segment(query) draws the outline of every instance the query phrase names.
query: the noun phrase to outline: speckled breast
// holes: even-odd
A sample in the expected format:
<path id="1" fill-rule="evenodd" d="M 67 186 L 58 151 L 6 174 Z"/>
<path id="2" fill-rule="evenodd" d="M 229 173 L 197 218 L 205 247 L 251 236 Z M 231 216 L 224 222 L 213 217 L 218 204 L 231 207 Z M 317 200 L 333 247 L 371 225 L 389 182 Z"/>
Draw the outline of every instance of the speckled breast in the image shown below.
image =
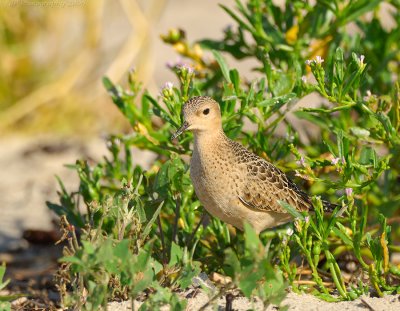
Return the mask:
<path id="1" fill-rule="evenodd" d="M 190 175 L 197 195 L 201 202 L 209 213 L 221 219 L 226 221 L 231 217 L 233 212 L 229 203 L 237 196 L 236 191 L 236 187 L 234 179 L 233 166 L 225 159 L 217 152 L 212 154 L 205 155 L 201 155 L 197 152 L 194 152 L 191 160 Z"/>

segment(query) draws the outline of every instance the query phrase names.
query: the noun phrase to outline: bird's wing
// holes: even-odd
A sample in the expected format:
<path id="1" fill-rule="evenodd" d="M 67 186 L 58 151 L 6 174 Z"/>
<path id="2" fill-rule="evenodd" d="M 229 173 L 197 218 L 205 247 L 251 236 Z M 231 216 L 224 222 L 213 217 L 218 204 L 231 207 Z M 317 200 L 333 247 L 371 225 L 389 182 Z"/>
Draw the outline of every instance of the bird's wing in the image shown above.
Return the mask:
<path id="1" fill-rule="evenodd" d="M 283 172 L 270 163 L 259 157 L 253 155 L 251 161 L 246 161 L 243 165 L 244 174 L 246 175 L 246 181 L 239 191 L 239 199 L 244 205 L 250 208 L 265 211 L 272 211 L 280 213 L 288 213 L 278 202 L 278 200 L 285 201 L 297 210 L 300 211 L 306 211 L 312 209 L 312 205 L 309 196 L 298 188 Z"/>

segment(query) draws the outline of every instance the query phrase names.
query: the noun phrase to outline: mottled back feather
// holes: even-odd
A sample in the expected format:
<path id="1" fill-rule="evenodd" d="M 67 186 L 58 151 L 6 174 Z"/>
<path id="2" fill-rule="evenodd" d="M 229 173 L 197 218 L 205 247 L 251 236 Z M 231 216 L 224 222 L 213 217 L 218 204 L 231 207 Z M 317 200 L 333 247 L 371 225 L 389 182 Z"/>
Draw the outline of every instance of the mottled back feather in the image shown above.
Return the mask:
<path id="1" fill-rule="evenodd" d="M 236 161 L 244 165 L 246 178 L 246 182 L 239 191 L 239 198 L 247 207 L 260 210 L 271 211 L 282 213 L 288 213 L 278 202 L 279 199 L 286 202 L 299 211 L 307 211 L 313 209 L 309 196 L 298 188 L 283 172 L 264 159 L 250 152 L 238 143 L 231 140 L 228 141 L 236 157 Z"/>

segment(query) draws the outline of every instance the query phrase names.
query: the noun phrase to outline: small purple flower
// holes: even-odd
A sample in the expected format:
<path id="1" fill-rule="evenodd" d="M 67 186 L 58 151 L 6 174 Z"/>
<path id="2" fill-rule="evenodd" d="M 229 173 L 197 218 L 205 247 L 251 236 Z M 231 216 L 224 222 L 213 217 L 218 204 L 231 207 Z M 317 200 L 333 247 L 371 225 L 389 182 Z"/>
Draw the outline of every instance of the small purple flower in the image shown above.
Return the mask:
<path id="1" fill-rule="evenodd" d="M 303 75 L 301 78 L 301 79 L 303 83 L 307 83 L 307 77 Z"/>
<path id="2" fill-rule="evenodd" d="M 307 60 L 306 59 L 305 64 L 309 66 L 311 65 L 313 61 L 311 60 Z"/>
<path id="3" fill-rule="evenodd" d="M 340 159 L 338 156 L 337 158 L 333 158 L 331 161 L 332 165 L 337 165 Z"/>
<path id="4" fill-rule="evenodd" d="M 352 188 L 346 188 L 345 191 L 347 197 L 348 197 L 352 196 L 353 190 Z"/>
<path id="5" fill-rule="evenodd" d="M 300 166 L 303 166 L 304 168 L 305 164 L 305 161 L 304 156 L 301 156 L 300 161 L 299 159 L 296 163 Z"/>
<path id="6" fill-rule="evenodd" d="M 310 218 L 309 216 L 305 216 L 304 220 L 306 224 L 309 222 Z"/>
<path id="7" fill-rule="evenodd" d="M 189 73 L 187 74 L 192 74 L 194 71 L 194 69 L 190 66 L 186 64 L 184 64 L 180 66 L 180 68 L 182 71 L 186 71 Z"/>
<path id="8" fill-rule="evenodd" d="M 185 65 L 181 57 L 178 57 L 175 62 L 171 61 L 167 61 L 166 64 L 167 68 L 172 69 L 178 68 Z"/>

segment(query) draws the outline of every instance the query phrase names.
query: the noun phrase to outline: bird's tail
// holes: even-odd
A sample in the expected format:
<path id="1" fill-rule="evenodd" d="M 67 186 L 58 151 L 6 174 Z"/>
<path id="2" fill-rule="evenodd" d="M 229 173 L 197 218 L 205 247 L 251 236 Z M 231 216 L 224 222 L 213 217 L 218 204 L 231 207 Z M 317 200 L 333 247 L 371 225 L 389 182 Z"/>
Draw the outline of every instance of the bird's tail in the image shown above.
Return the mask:
<path id="1" fill-rule="evenodd" d="M 331 213 L 338 207 L 340 206 L 338 205 L 325 200 L 321 200 L 323 207 L 324 212 Z"/>

